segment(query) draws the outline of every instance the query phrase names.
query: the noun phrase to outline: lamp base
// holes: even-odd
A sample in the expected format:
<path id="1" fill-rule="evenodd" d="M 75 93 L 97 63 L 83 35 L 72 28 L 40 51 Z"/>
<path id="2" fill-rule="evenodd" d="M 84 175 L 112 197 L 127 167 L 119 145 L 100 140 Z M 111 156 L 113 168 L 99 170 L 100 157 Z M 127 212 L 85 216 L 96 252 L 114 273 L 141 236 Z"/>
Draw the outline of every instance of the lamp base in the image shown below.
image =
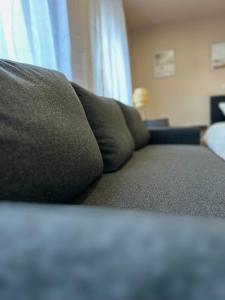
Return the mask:
<path id="1" fill-rule="evenodd" d="M 136 108 L 137 112 L 138 111 L 140 115 L 142 120 L 144 121 L 149 119 L 149 117 L 148 113 L 146 109 L 146 107 L 139 107 L 141 108 Z"/>

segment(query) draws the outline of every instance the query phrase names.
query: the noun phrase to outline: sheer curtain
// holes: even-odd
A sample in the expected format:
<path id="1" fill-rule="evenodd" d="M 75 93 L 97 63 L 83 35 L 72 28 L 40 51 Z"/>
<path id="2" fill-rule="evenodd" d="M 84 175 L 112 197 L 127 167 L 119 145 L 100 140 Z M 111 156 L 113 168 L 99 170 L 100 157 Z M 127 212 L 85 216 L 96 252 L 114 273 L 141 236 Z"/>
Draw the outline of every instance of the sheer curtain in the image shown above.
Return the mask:
<path id="1" fill-rule="evenodd" d="M 123 5 L 122 0 L 92 0 L 91 10 L 92 54 L 93 82 L 93 89 L 97 94 L 115 98 L 120 100 L 127 104 L 131 104 L 132 100 L 131 74 L 130 69 L 128 43 Z"/>
<path id="2" fill-rule="evenodd" d="M 62 72 L 70 79 L 72 78 L 72 72 L 70 46 L 70 39 L 68 21 L 67 2 L 63 0 L 0 0 L 0 58 L 4 58 L 37 65 L 44 67 L 58 70 Z"/>
<path id="3" fill-rule="evenodd" d="M 128 45 L 126 27 L 122 0 L 0 0 L 0 58 L 4 58 L 37 65 L 58 70 L 64 73 L 69 78 L 101 95 L 118 99 L 129 105 L 132 101 L 132 92 Z"/>

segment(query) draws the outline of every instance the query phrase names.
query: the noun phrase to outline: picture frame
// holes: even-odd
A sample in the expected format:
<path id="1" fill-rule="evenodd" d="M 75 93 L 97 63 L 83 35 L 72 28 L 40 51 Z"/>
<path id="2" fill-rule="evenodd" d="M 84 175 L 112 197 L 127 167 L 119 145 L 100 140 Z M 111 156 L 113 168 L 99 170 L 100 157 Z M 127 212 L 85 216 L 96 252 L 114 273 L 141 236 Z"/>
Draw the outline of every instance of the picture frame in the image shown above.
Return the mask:
<path id="1" fill-rule="evenodd" d="M 171 49 L 166 50 L 160 51 L 155 53 L 154 58 L 154 77 L 157 79 L 173 76 L 175 76 L 176 69 L 175 68 L 175 51 Z"/>
<path id="2" fill-rule="evenodd" d="M 225 42 L 219 42 L 221 43 L 216 43 L 212 45 L 211 54 L 211 64 L 212 70 L 218 70 L 225 69 Z"/>

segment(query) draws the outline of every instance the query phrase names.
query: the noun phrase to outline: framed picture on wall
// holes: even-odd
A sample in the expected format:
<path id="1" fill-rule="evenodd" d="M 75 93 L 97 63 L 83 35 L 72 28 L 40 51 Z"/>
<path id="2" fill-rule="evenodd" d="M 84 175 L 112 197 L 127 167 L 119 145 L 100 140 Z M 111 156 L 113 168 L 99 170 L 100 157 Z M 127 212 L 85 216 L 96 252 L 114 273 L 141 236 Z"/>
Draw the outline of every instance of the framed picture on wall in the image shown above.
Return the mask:
<path id="1" fill-rule="evenodd" d="M 163 51 L 162 51 L 155 53 L 154 62 L 154 75 L 156 79 L 173 76 L 175 75 L 175 51 L 173 50 L 165 50 Z"/>
<path id="2" fill-rule="evenodd" d="M 225 69 L 225 42 L 221 43 L 217 43 L 212 45 L 212 59 L 211 57 L 212 69 L 214 70 Z"/>

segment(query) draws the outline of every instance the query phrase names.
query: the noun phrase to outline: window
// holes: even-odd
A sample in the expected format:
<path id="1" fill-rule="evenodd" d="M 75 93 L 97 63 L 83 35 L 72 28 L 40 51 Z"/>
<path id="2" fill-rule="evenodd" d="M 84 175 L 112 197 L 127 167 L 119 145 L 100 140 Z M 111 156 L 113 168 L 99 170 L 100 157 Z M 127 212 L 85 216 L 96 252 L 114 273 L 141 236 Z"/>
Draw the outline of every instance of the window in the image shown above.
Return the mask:
<path id="1" fill-rule="evenodd" d="M 44 67 L 59 70 L 65 73 L 70 78 L 72 78 L 69 31 L 67 5 L 65 0 L 41 0 L 37 1 L 29 0 L 0 0 L 0 58 L 8 59 L 26 63 L 35 64 Z"/>

